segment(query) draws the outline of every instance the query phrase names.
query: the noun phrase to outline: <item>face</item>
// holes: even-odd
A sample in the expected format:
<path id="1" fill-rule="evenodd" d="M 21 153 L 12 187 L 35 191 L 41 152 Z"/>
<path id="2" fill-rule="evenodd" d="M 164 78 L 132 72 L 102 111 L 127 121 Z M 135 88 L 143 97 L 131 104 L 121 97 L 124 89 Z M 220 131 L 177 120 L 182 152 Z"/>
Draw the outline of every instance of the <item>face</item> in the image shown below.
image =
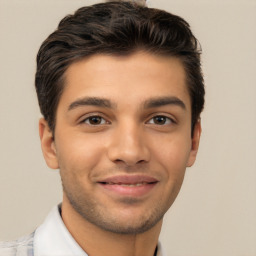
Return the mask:
<path id="1" fill-rule="evenodd" d="M 200 135 L 200 124 L 196 125 L 194 135 L 191 139 L 191 104 L 189 94 L 185 82 L 185 74 L 181 62 L 177 59 L 169 57 L 157 56 L 141 52 L 132 55 L 123 57 L 102 55 L 96 55 L 75 63 L 70 66 L 65 75 L 66 84 L 57 109 L 55 135 L 54 141 L 46 124 L 41 119 L 41 139 L 45 158 L 50 168 L 59 168 L 64 190 L 64 203 L 69 203 L 83 219 L 101 228 L 112 232 L 128 234 L 145 232 L 161 221 L 164 215 L 175 199 L 181 187 L 186 167 L 192 165 L 195 159 Z"/>

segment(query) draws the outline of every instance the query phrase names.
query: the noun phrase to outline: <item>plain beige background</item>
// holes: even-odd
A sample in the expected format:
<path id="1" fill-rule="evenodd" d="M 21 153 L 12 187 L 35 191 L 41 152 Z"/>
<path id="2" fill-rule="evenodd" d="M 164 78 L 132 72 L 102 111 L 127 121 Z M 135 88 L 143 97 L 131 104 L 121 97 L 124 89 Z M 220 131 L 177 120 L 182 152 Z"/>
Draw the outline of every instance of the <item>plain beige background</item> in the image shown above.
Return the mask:
<path id="1" fill-rule="evenodd" d="M 188 170 L 183 187 L 175 203 L 166 215 L 161 237 L 167 256 L 256 256 L 256 250 L 256 0 L 215 1 L 211 0 L 150 0 L 150 6 L 160 8 L 184 17 L 191 25 L 192 29 L 202 44 L 203 52 L 203 67 L 207 91 L 205 111 L 202 116 L 203 133 L 198 158 L 196 165 Z M 40 116 L 34 88 L 35 56 L 42 41 L 56 28 L 57 24 L 64 15 L 71 13 L 79 7 L 95 3 L 97 1 L 81 0 L 0 0 L 0 156 L 0 240 L 13 239 L 33 231 L 43 220 L 51 208 L 61 200 L 61 187 L 58 172 L 48 169 L 41 154 L 37 125 Z"/>

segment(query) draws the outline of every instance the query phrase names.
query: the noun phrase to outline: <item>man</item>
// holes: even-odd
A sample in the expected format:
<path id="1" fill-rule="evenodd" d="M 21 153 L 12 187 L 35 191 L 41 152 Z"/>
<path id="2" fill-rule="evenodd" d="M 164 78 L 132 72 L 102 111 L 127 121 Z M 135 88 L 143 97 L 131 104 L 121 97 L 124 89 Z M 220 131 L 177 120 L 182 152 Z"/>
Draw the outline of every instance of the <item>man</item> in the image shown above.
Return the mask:
<path id="1" fill-rule="evenodd" d="M 57 30 L 44 41 L 37 56 L 37 69 L 35 82 L 40 107 L 43 117 L 39 122 L 39 130 L 43 154 L 49 168 L 59 169 L 63 187 L 63 202 L 55 207 L 41 226 L 29 236 L 13 242 L 1 244 L 0 255 L 71 256 L 85 255 L 96 256 L 142 256 L 164 255 L 158 240 L 164 215 L 174 201 L 181 187 L 186 167 L 192 166 L 196 158 L 201 131 L 200 116 L 204 103 L 204 88 L 200 65 L 200 50 L 187 22 L 181 18 L 160 10 L 148 8 L 138 3 L 114 1 L 81 8 L 73 15 L 65 17 L 60 23 Z"/>

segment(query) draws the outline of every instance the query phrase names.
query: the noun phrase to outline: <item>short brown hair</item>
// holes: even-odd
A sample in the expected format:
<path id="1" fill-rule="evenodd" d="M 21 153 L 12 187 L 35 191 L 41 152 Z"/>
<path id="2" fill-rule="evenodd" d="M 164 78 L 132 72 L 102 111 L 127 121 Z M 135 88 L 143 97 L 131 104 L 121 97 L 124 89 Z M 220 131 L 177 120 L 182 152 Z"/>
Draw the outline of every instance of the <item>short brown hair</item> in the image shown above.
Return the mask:
<path id="1" fill-rule="evenodd" d="M 101 3 L 89 6 L 78 9 L 73 15 L 69 15 L 62 19 L 58 27 L 43 43 L 37 55 L 37 70 L 35 79 L 35 83 L 40 109 L 51 130 L 54 131 L 56 119 L 56 112 L 60 97 L 64 88 L 64 74 L 67 69 L 73 62 L 92 55 L 97 54 L 128 55 L 140 49 L 154 54 L 178 57 L 183 63 L 186 74 L 188 90 L 190 95 L 192 108 L 192 131 L 195 124 L 199 117 L 204 105 L 204 83 L 201 69 L 200 56 L 201 50 L 197 40 L 191 31 L 188 23 L 180 17 L 169 13 L 165 11 L 146 7 L 135 3 L 127 2 L 114 2 Z"/>

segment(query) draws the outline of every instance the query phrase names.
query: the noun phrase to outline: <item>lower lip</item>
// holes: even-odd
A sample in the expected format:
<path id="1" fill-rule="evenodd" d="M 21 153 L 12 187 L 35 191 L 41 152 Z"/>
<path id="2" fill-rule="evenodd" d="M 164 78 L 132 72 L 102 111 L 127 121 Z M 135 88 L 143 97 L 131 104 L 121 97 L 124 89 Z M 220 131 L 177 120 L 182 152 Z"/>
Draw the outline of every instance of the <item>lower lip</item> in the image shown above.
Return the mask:
<path id="1" fill-rule="evenodd" d="M 119 185 L 107 184 L 99 183 L 103 188 L 118 195 L 123 196 L 130 196 L 139 197 L 147 194 L 155 187 L 157 183 L 150 183 L 137 186 L 125 186 Z"/>

